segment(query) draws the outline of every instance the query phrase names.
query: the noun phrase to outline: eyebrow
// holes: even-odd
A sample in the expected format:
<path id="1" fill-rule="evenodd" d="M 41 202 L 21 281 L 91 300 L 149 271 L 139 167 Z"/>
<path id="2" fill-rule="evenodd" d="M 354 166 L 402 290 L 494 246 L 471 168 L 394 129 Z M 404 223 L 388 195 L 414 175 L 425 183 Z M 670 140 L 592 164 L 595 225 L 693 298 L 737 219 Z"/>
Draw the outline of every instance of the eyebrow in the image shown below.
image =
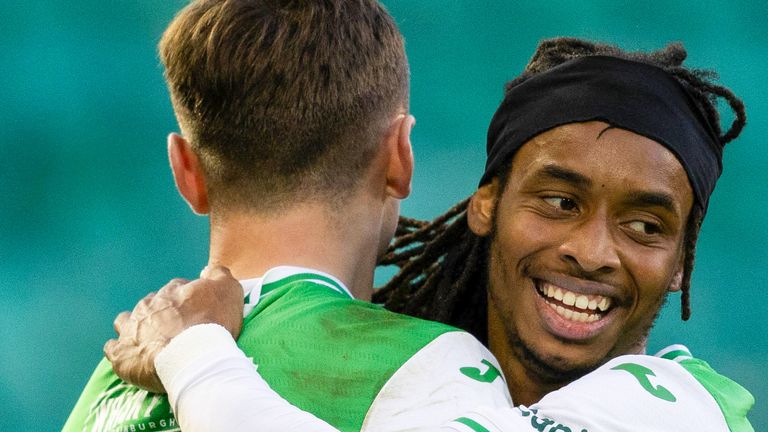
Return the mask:
<path id="1" fill-rule="evenodd" d="M 672 213 L 677 213 L 678 207 L 672 195 L 664 192 L 651 191 L 630 191 L 624 202 L 629 205 L 640 207 L 660 207 Z M 578 188 L 585 189 L 591 187 L 593 183 L 591 179 L 577 172 L 554 164 L 550 164 L 543 167 L 540 171 L 536 173 L 536 177 L 543 179 L 553 179 L 567 182 Z"/>
<path id="2" fill-rule="evenodd" d="M 587 177 L 575 171 L 556 165 L 551 164 L 543 167 L 540 171 L 536 173 L 536 177 L 547 179 L 552 179 L 564 181 L 580 188 L 588 188 L 592 185 L 592 181 Z"/>
<path id="3" fill-rule="evenodd" d="M 663 192 L 661 192 L 631 191 L 625 201 L 628 204 L 643 207 L 660 207 L 672 213 L 676 213 L 678 207 L 675 203 L 675 201 L 671 195 Z"/>

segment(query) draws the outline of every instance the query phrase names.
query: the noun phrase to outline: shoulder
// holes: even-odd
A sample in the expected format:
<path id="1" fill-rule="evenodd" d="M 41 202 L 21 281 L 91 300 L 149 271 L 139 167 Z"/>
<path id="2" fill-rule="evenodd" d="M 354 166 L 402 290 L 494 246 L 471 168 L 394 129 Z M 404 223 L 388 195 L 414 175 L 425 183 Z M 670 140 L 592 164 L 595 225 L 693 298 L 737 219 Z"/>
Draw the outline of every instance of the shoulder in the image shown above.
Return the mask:
<path id="1" fill-rule="evenodd" d="M 691 355 L 687 348 L 681 345 L 675 345 L 661 351 L 657 356 L 671 360 L 679 364 L 709 395 L 715 401 L 731 432 L 752 431 L 752 427 L 748 420 L 747 415 L 755 403 L 753 395 L 739 384 L 714 370 L 708 363 Z"/>
<path id="2" fill-rule="evenodd" d="M 693 358 L 683 346 L 676 346 L 676 352 L 671 355 L 652 356 L 644 355 L 625 355 L 614 358 L 593 372 L 577 380 L 560 390 L 547 395 L 535 406 L 546 407 L 553 417 L 573 410 L 573 399 L 577 398 L 582 408 L 590 407 L 590 413 L 581 420 L 608 429 L 623 427 L 627 430 L 682 430 L 748 432 L 753 430 L 745 416 L 754 401 L 746 390 L 716 372 L 702 361 Z"/>
<path id="3" fill-rule="evenodd" d="M 412 405 L 413 400 L 429 401 L 435 388 L 449 389 L 451 380 L 443 371 L 451 368 L 457 374 L 460 367 L 474 367 L 470 375 L 483 375 L 488 367 L 481 361 L 486 357 L 485 349 L 469 335 L 446 325 L 391 312 L 380 306 L 352 299 L 340 293 L 302 281 L 284 286 L 263 298 L 244 325 L 238 344 L 259 366 L 259 371 L 271 386 L 295 405 L 310 411 L 334 425 L 352 423 L 352 429 L 359 430 L 365 418 L 376 412 L 374 424 L 395 424 L 389 414 L 399 411 L 425 414 Z M 456 396 L 435 394 L 439 398 L 453 400 Z M 334 397 L 328 398 L 329 390 Z M 449 367 L 448 361 L 456 363 Z"/>
<path id="4" fill-rule="evenodd" d="M 248 339 L 252 331 L 261 334 L 274 331 L 295 333 L 303 339 L 313 335 L 322 338 L 329 337 L 334 339 L 327 341 L 338 343 L 344 340 L 375 345 L 388 343 L 392 349 L 401 348 L 407 350 L 417 349 L 444 333 L 456 331 L 453 327 L 440 323 L 420 319 L 386 310 L 382 306 L 350 298 L 346 293 L 331 288 L 317 281 L 303 279 L 287 283 L 261 296 L 257 304 L 244 321 L 243 332 L 240 340 Z"/>
<path id="5" fill-rule="evenodd" d="M 75 431 L 150 430 L 155 431 L 178 430 L 178 426 L 172 413 L 166 396 L 151 393 L 124 382 L 114 373 L 109 362 L 104 358 L 94 372 L 63 429 L 66 432 Z"/>
<path id="6" fill-rule="evenodd" d="M 508 407 L 511 402 L 503 375 L 495 358 L 487 349 L 471 335 L 462 331 L 454 330 L 443 333 L 424 346 L 412 356 L 393 374 L 380 391 L 367 414 L 363 430 L 398 430 L 439 425 L 478 405 Z"/>

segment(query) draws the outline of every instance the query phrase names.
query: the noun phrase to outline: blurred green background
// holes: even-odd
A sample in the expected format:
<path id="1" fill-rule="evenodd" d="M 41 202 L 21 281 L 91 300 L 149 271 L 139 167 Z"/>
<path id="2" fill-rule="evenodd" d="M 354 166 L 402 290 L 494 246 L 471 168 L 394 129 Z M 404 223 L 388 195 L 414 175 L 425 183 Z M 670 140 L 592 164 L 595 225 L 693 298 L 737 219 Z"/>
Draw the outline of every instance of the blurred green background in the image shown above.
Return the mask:
<path id="1" fill-rule="evenodd" d="M 207 220 L 193 216 L 175 192 L 166 162 L 165 136 L 176 127 L 154 48 L 166 24 L 185 1 L 10 0 L 0 3 L 0 197 L 0 342 L 0 430 L 59 430 L 101 354 L 102 343 L 113 334 L 111 323 L 114 316 L 174 276 L 194 277 L 207 260 Z M 654 330 L 650 350 L 681 341 L 721 371 L 749 388 L 758 400 L 751 417 L 756 430 L 768 430 L 766 360 L 765 277 L 768 241 L 766 191 L 768 88 L 768 1 L 553 1 L 385 0 L 405 35 L 412 68 L 412 109 L 419 122 L 413 134 L 418 168 L 412 197 L 402 206 L 407 215 L 429 219 L 472 192 L 484 164 L 485 129 L 501 97 L 503 83 L 519 73 L 541 38 L 566 35 L 610 41 L 632 49 L 653 49 L 672 41 L 683 41 L 690 51 L 690 64 L 719 70 L 722 81 L 745 99 L 750 123 L 740 139 L 727 147 L 724 173 L 716 189 L 700 241 L 693 287 L 693 318 L 685 324 L 679 320 L 679 297 L 674 295 Z"/>

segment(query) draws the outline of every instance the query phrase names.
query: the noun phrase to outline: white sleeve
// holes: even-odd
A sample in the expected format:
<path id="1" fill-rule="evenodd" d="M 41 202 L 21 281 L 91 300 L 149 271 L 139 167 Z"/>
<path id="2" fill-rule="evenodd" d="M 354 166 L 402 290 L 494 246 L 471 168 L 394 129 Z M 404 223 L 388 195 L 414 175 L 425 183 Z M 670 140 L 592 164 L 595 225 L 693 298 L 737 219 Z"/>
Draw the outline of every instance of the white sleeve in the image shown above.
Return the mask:
<path id="1" fill-rule="evenodd" d="M 209 431 L 254 431 L 261 430 L 300 431 L 337 431 L 330 425 L 290 404 L 269 388 L 252 363 L 237 346 L 227 331 L 218 325 L 199 325 L 186 330 L 172 340 L 156 359 L 157 372 L 168 392 L 169 400 L 182 430 L 186 432 Z M 497 408 L 509 406 L 510 401 L 506 385 L 498 364 L 490 352 L 470 335 L 463 332 L 449 332 L 438 337 L 415 354 L 390 377 L 371 405 L 362 427 L 362 431 L 417 431 L 432 430 L 472 408 L 481 405 Z"/>
<path id="2" fill-rule="evenodd" d="M 170 404 L 182 430 L 186 432 L 238 431 L 292 431 L 328 432 L 337 430 L 315 416 L 290 404 L 271 389 L 258 373 L 255 365 L 238 347 L 228 331 L 219 325 L 204 324 L 191 327 L 178 335 L 157 355 L 155 362 L 157 372 L 167 391 Z"/>
<path id="3" fill-rule="evenodd" d="M 615 358 L 595 371 L 548 395 L 529 408 L 522 406 L 511 409 L 505 383 L 493 356 L 470 336 L 460 332 L 450 332 L 432 341 L 401 367 L 384 386 L 372 405 L 362 427 L 362 431 L 426 431 L 442 424 L 444 431 L 471 431 L 506 432 L 539 430 L 544 432 L 653 431 L 728 431 L 727 426 L 716 402 L 701 384 L 677 362 L 656 357 L 636 355 Z M 214 325 L 203 325 L 190 328 L 175 338 L 157 357 L 156 366 L 182 430 L 187 432 L 276 430 L 287 431 L 336 431 L 330 425 L 290 404 L 270 389 L 224 328 Z"/>
<path id="4" fill-rule="evenodd" d="M 473 408 L 480 406 L 496 408 L 509 407 L 511 403 L 506 382 L 494 356 L 470 334 L 458 330 L 440 335 L 417 352 L 394 373 L 380 391 L 368 412 L 361 430 L 365 432 L 393 432 L 433 430 Z"/>
<path id="5" fill-rule="evenodd" d="M 615 358 L 593 372 L 554 392 L 550 393 L 529 408 L 522 406 L 515 408 L 500 408 L 481 407 L 470 412 L 445 425 L 444 431 L 471 431 L 506 432 L 539 430 L 546 432 L 565 431 L 580 432 L 587 431 L 636 432 L 673 431 L 721 432 L 728 431 L 728 427 L 716 402 L 702 385 L 677 362 L 645 355 L 629 355 Z"/>

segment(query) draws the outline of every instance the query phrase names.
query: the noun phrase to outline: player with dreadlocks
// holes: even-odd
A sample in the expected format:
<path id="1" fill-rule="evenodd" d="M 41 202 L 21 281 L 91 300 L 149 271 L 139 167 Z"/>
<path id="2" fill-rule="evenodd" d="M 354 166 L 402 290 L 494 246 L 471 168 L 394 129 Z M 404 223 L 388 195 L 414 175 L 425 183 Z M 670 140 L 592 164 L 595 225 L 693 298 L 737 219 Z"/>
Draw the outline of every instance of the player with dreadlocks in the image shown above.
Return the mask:
<path id="1" fill-rule="evenodd" d="M 466 212 L 469 199 L 465 199 L 440 216 L 431 221 L 421 221 L 402 217 L 393 244 L 379 265 L 396 265 L 401 269 L 387 284 L 375 293 L 373 301 L 385 304 L 388 309 L 424 318 L 448 323 L 471 332 L 482 341 L 487 341 L 487 313 L 486 302 L 488 237 L 480 237 L 473 234 L 467 224 Z M 587 56 L 611 56 L 656 65 L 671 75 L 696 99 L 696 104 L 706 115 L 708 122 L 715 130 L 719 144 L 723 146 L 738 137 L 747 122 L 743 102 L 728 89 L 710 81 L 717 76 L 712 72 L 689 69 L 682 64 L 688 54 L 681 44 L 671 44 L 661 50 L 649 53 L 623 51 L 616 47 L 573 38 L 557 38 L 543 41 L 521 75 L 507 84 L 505 90 L 510 91 L 530 78 L 575 58 Z M 685 269 L 681 288 L 682 320 L 690 319 L 690 282 L 694 261 L 696 243 L 704 212 L 700 206 L 695 206 L 689 216 L 685 234 Z M 727 133 L 722 133 L 715 98 L 724 98 L 736 115 Z M 492 172 L 486 172 L 485 178 L 499 177 L 501 181 L 499 191 L 503 190 L 512 160 L 511 158 Z"/>
<path id="2" fill-rule="evenodd" d="M 649 331 L 669 291 L 682 291 L 682 319 L 690 318 L 690 283 L 697 237 L 713 189 L 722 169 L 722 148 L 739 135 L 746 122 L 744 104 L 728 89 L 713 82 L 714 72 L 692 70 L 683 65 L 687 53 L 680 43 L 652 53 L 625 52 L 616 47 L 561 37 L 542 42 L 523 73 L 505 86 L 505 98 L 489 126 L 486 169 L 476 193 L 430 223 L 406 220 L 385 261 L 402 269 L 376 296 L 392 310 L 448 323 L 469 331 L 485 343 L 500 360 L 515 402 L 529 404 L 621 353 L 644 349 Z M 650 139 L 674 161 L 685 178 L 678 185 L 671 177 L 665 178 L 659 155 L 639 154 L 633 160 L 629 152 L 638 150 L 640 138 Z M 727 131 L 721 130 L 716 101 L 722 97 L 736 115 Z M 665 187 L 678 192 L 690 188 L 676 198 L 681 204 L 692 198 L 691 206 L 675 205 L 663 196 L 648 197 L 646 191 L 663 191 Z M 677 207 L 679 223 L 665 219 L 661 207 Z M 631 143 L 617 136 L 619 130 L 635 136 Z M 612 157 L 618 144 L 625 159 Z M 629 299 L 620 293 L 632 292 Z"/>
<path id="3" fill-rule="evenodd" d="M 400 272 L 374 296 L 392 310 L 450 324 L 465 329 L 487 344 L 498 360 L 517 409 L 505 404 L 479 407 L 443 427 L 455 431 L 606 431 L 701 430 L 744 432 L 753 431 L 746 416 L 754 401 L 749 393 L 676 344 L 651 357 L 644 354 L 648 332 L 669 291 L 682 291 L 683 319 L 690 317 L 689 295 L 696 240 L 712 192 L 721 171 L 723 145 L 737 137 L 746 123 L 743 104 L 731 91 L 712 82 L 714 74 L 685 68 L 686 50 L 678 43 L 653 53 L 629 53 L 612 46 L 565 38 L 543 41 L 522 75 L 506 85 L 505 97 L 489 126 L 486 170 L 474 195 L 431 222 L 402 218 L 395 241 L 380 264 L 400 266 Z M 250 363 L 236 372 L 210 359 L 201 359 L 192 377 L 184 370 L 162 372 L 160 378 L 190 414 L 180 422 L 186 430 L 225 410 L 236 419 L 231 430 L 261 430 L 263 424 L 305 413 L 286 405 L 260 378 Z M 141 352 L 141 346 L 166 345 L 163 324 L 137 317 L 134 324 L 146 331 L 128 331 L 124 342 Z M 490 362 L 485 369 L 461 367 L 461 373 L 474 380 L 491 382 L 502 376 Z M 715 98 L 724 98 L 737 116 L 727 132 L 721 132 Z M 388 388 L 389 397 L 412 398 L 418 389 L 399 385 Z M 318 419 L 313 425 L 303 424 L 301 430 L 334 431 L 334 427 Z M 171 343 L 163 350 L 165 356 L 187 356 Z M 236 394 L 237 398 L 208 397 L 213 389 L 217 395 Z M 414 417 L 424 407 L 413 399 Z M 177 375 L 189 376 L 183 386 L 178 383 Z M 296 430 L 288 420 L 280 430 Z M 166 303 L 148 309 L 162 311 Z"/>

